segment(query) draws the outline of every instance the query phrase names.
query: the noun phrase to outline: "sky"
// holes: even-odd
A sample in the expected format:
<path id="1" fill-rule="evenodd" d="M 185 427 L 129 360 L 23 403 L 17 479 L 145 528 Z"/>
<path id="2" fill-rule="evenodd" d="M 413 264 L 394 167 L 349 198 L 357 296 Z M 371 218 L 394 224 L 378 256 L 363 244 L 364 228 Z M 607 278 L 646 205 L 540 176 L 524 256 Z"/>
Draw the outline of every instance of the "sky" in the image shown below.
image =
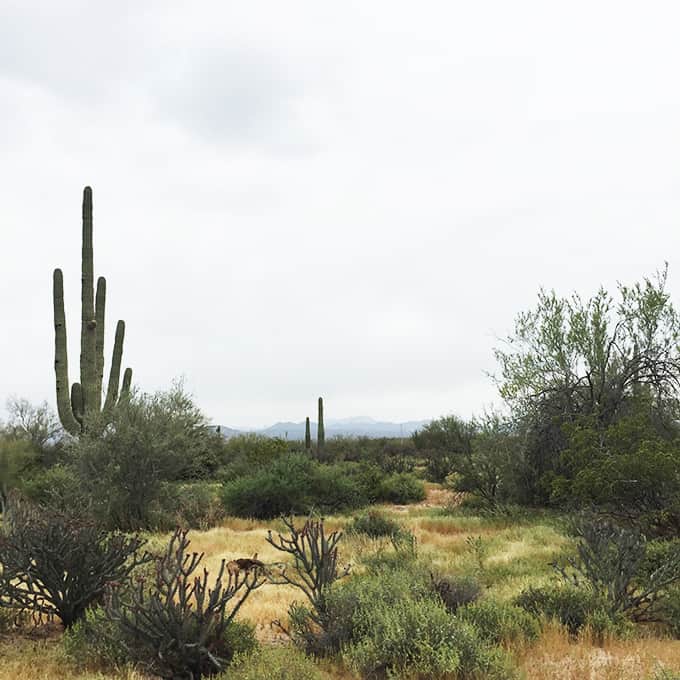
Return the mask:
<path id="1" fill-rule="evenodd" d="M 165 389 L 179 377 L 211 420 L 227 425 L 253 427 L 315 415 L 316 398 L 324 395 L 327 418 L 365 416 L 396 421 L 478 413 L 497 401 L 493 348 L 511 331 L 515 315 L 534 306 L 541 285 L 565 295 L 637 281 L 669 263 L 669 290 L 680 305 L 680 171 L 679 4 L 669 2 L 510 2 L 266 1 L 232 2 L 100 2 L 0 0 L 0 406 L 10 394 L 54 404 L 52 270 L 63 268 L 72 382 L 79 355 L 81 200 L 83 186 L 93 186 L 95 274 L 107 276 L 107 369 L 116 319 L 127 321 L 124 359 L 142 391 Z"/>

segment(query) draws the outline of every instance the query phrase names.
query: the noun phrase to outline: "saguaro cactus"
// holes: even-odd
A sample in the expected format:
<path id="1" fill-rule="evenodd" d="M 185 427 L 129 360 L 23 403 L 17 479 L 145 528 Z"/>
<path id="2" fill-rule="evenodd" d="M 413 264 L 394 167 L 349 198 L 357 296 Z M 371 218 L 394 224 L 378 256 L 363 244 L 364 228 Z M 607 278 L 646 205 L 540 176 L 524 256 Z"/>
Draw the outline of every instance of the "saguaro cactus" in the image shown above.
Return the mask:
<path id="1" fill-rule="evenodd" d="M 311 448 L 311 434 L 310 421 L 309 417 L 306 417 L 305 428 L 305 450 L 310 452 Z"/>
<path id="2" fill-rule="evenodd" d="M 319 396 L 318 401 L 318 415 L 317 438 L 317 455 L 321 457 L 323 450 L 325 442 L 325 430 L 323 416 L 323 398 Z"/>
<path id="3" fill-rule="evenodd" d="M 92 189 L 86 186 L 83 193 L 82 216 L 82 254 L 80 383 L 76 382 L 69 388 L 67 344 L 62 271 L 55 268 L 53 279 L 54 321 L 55 331 L 55 364 L 57 407 L 60 420 L 65 429 L 74 436 L 91 431 L 97 426 L 103 426 L 119 398 L 120 373 L 125 329 L 125 322 L 119 319 L 116 329 L 112 360 L 103 412 L 104 418 L 100 418 L 104 364 L 104 346 L 106 282 L 103 277 L 98 278 L 95 298 L 93 275 L 92 200 Z M 120 396 L 129 393 L 132 375 L 131 368 L 126 368 L 123 378 Z"/>

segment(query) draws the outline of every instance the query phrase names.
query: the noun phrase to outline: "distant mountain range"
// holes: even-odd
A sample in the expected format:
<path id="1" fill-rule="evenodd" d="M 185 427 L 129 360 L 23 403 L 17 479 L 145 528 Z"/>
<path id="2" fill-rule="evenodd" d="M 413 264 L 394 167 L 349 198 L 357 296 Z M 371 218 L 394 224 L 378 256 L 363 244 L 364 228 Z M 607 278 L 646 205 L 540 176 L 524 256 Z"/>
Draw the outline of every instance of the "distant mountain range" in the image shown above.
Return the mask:
<path id="1" fill-rule="evenodd" d="M 427 424 L 429 420 L 410 421 L 399 423 L 377 421 L 369 417 L 351 417 L 343 419 L 330 419 L 325 422 L 325 430 L 326 438 L 337 436 L 364 436 L 372 438 L 385 437 L 408 437 L 415 431 Z M 264 436 L 286 438 L 292 440 L 303 440 L 305 435 L 305 421 L 301 422 L 279 422 L 266 428 L 258 429 L 237 429 L 222 425 L 214 426 L 225 438 L 229 438 L 248 433 L 255 433 Z M 315 439 L 317 435 L 317 423 L 313 421 L 310 425 L 312 438 Z"/>

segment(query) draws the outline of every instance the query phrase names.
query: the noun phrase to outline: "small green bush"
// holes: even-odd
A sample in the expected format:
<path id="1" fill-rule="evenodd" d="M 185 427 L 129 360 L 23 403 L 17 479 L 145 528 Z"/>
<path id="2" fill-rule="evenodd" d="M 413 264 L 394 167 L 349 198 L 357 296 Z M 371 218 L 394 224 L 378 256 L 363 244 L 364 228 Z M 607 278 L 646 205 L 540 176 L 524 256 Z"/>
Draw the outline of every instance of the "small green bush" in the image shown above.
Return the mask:
<path id="1" fill-rule="evenodd" d="M 378 496 L 377 500 L 390 503 L 399 504 L 405 504 L 417 502 L 424 500 L 426 496 L 425 488 L 422 481 L 410 473 L 399 473 L 389 475 L 382 480 L 378 489 Z"/>
<path id="2" fill-rule="evenodd" d="M 237 656 L 227 670 L 218 676 L 217 680 L 322 680 L 326 677 L 318 668 L 314 662 L 297 649 L 290 647 L 271 647 L 263 648 L 252 654 Z"/>
<path id="3" fill-rule="evenodd" d="M 499 680 L 514 677 L 507 659 L 501 651 L 493 648 L 482 640 L 472 626 L 451 616 L 441 604 L 430 600 L 402 599 L 393 604 L 379 603 L 371 608 L 371 625 L 362 637 L 345 649 L 344 658 L 351 668 L 368 677 L 416 677 L 420 680 L 435 679 L 450 675 L 459 678 L 495 678 Z"/>
<path id="4" fill-rule="evenodd" d="M 276 459 L 271 466 L 257 471 L 252 475 L 232 480 L 224 485 L 222 499 L 228 512 L 237 516 L 270 519 L 286 514 L 307 514 L 314 509 L 323 512 L 337 512 L 351 510 L 365 505 L 368 501 L 359 483 L 347 475 L 343 465 L 322 465 L 303 454 L 291 453 Z"/>
<path id="5" fill-rule="evenodd" d="M 580 588 L 564 585 L 565 586 L 537 588 L 531 587 L 522 591 L 514 603 L 534 616 L 557 620 L 569 630 L 570 634 L 575 635 L 587 626 L 597 635 L 627 636 L 630 632 L 630 626 L 623 617 L 609 615 L 605 600 L 587 588 Z"/>
<path id="6" fill-rule="evenodd" d="M 401 524 L 387 516 L 386 514 L 375 509 L 372 509 L 367 512 L 356 517 L 347 525 L 347 532 L 351 534 L 362 534 L 374 538 L 393 536 L 402 532 L 403 528 Z"/>
<path id="7" fill-rule="evenodd" d="M 492 600 L 482 600 L 475 603 L 466 605 L 458 609 L 457 616 L 460 620 L 466 621 L 475 627 L 481 637 L 488 642 L 498 645 L 502 644 L 506 645 L 531 641 L 537 639 L 540 633 L 540 626 L 539 621 L 525 610 L 517 606 Z"/>
<path id="8" fill-rule="evenodd" d="M 76 666 L 121 667 L 130 661 L 129 656 L 123 651 L 127 645 L 133 644 L 132 640 L 123 639 L 123 634 L 114 622 L 108 618 L 105 611 L 100 606 L 87 611 L 84 617 L 66 630 L 62 638 L 62 643 L 67 659 Z"/>
<path id="9" fill-rule="evenodd" d="M 294 640 L 308 652 L 320 656 L 328 656 L 336 653 L 349 643 L 360 639 L 369 633 L 372 624 L 373 608 L 383 603 L 388 607 L 404 599 L 421 599 L 429 597 L 430 593 L 427 582 L 427 572 L 421 569 L 407 568 L 394 570 L 381 570 L 376 573 L 352 577 L 331 587 L 324 597 L 320 613 L 323 623 L 323 631 L 310 626 L 309 612 L 302 606 L 292 607 L 289 614 Z"/>
<path id="10" fill-rule="evenodd" d="M 478 580 L 471 576 L 431 576 L 431 586 L 433 591 L 439 598 L 450 613 L 456 613 L 459 607 L 473 603 L 478 599 L 481 593 L 481 586 Z"/>
<path id="11" fill-rule="evenodd" d="M 670 633 L 677 639 L 680 639 L 680 587 L 675 587 L 668 591 L 664 600 L 661 611 Z"/>
<path id="12" fill-rule="evenodd" d="M 159 494 L 160 501 L 152 516 L 151 524 L 158 530 L 163 531 L 171 530 L 177 526 L 193 529 L 206 530 L 218 525 L 225 518 L 225 511 L 220 497 L 221 485 L 203 481 L 184 483 L 166 483 Z"/>

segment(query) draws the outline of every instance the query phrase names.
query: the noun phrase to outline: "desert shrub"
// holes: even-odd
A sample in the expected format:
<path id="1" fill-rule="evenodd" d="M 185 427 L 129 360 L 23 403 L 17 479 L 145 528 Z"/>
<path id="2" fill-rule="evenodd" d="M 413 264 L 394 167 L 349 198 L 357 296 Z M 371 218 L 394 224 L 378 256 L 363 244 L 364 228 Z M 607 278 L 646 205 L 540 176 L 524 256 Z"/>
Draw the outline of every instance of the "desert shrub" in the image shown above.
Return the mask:
<path id="1" fill-rule="evenodd" d="M 362 534 L 374 538 L 393 536 L 403 531 L 402 525 L 379 510 L 372 509 L 367 512 L 356 517 L 347 525 L 347 533 Z"/>
<path id="2" fill-rule="evenodd" d="M 44 470 L 37 472 L 24 482 L 21 490 L 25 496 L 37 504 L 54 509 L 60 512 L 64 512 L 75 506 L 86 507 L 90 505 L 89 499 L 84 492 L 76 469 L 65 461 Z"/>
<path id="3" fill-rule="evenodd" d="M 539 621 L 525 610 L 515 605 L 491 600 L 481 600 L 481 601 L 460 607 L 457 612 L 458 618 L 473 625 L 483 639 L 493 644 L 504 644 L 521 643 L 537 639 L 540 633 L 540 626 Z"/>
<path id="4" fill-rule="evenodd" d="M 236 656 L 228 669 L 219 676 L 219 680 L 322 680 L 328 676 L 321 672 L 314 662 L 299 650 L 289 647 L 269 647 L 260 649 L 253 653 L 245 655 L 241 654 Z"/>
<path id="5" fill-rule="evenodd" d="M 309 609 L 299 605 L 290 608 L 289 618 L 294 641 L 308 652 L 320 656 L 334 655 L 350 642 L 362 638 L 370 628 L 373 607 L 382 602 L 389 606 L 404 598 L 426 598 L 430 595 L 425 571 L 405 568 L 394 570 L 383 570 L 379 572 L 353 577 L 334 585 L 325 592 L 317 610 L 320 624 L 314 623 L 309 615 Z"/>
<path id="6" fill-rule="evenodd" d="M 504 678 L 514 677 L 507 660 L 501 651 L 492 647 L 483 641 L 472 626 L 451 616 L 441 604 L 431 600 L 406 598 L 388 605 L 383 602 L 371 606 L 371 624 L 366 633 L 346 648 L 344 658 L 350 667 L 368 677 L 438 678 L 449 675 L 461 678 Z"/>
<path id="7" fill-rule="evenodd" d="M 405 504 L 422 501 L 426 496 L 424 483 L 412 474 L 408 473 L 397 473 L 385 477 L 381 482 L 378 488 L 378 501 L 399 504 Z"/>
<path id="8" fill-rule="evenodd" d="M 237 436 L 224 441 L 222 448 L 222 467 L 219 472 L 219 478 L 223 481 L 230 481 L 252 475 L 254 471 L 266 468 L 289 452 L 288 442 L 279 438 L 272 438 L 250 433 Z"/>
<path id="9" fill-rule="evenodd" d="M 676 586 L 668 591 L 661 606 L 661 611 L 664 622 L 667 624 L 669 631 L 675 639 L 680 639 L 680 587 Z"/>
<path id="10" fill-rule="evenodd" d="M 235 621 L 234 617 L 251 592 L 266 583 L 264 577 L 257 570 L 233 573 L 227 570 L 224 560 L 212 586 L 208 584 L 209 574 L 204 568 L 202 574 L 196 574 L 204 555 L 186 552 L 190 544 L 186 530 L 177 529 L 171 538 L 164 554 L 157 563 L 154 582 L 150 585 L 142 581 L 133 587 L 112 589 L 106 602 L 106 613 L 122 633 L 118 640 L 133 639 L 137 642 L 132 646 L 124 645 L 123 651 L 130 655 L 130 660 L 139 663 L 152 673 L 173 680 L 183 678 L 194 680 L 221 672 L 236 654 L 250 652 L 256 645 L 253 626 Z"/>
<path id="11" fill-rule="evenodd" d="M 160 502 L 167 483 L 180 480 L 187 474 L 198 474 L 196 470 L 189 472 L 195 456 L 203 456 L 206 450 L 221 444 L 207 425 L 205 418 L 181 384 L 177 382 L 170 391 L 151 394 L 134 393 L 129 399 L 121 401 L 114 411 L 112 422 L 100 437 L 83 437 L 73 442 L 70 451 L 73 466 L 77 471 L 79 481 L 100 521 L 105 522 L 112 528 L 131 530 L 151 528 L 154 507 Z"/>
<path id="12" fill-rule="evenodd" d="M 431 587 L 433 591 L 445 607 L 451 613 L 456 613 L 459 607 L 473 603 L 478 599 L 481 593 L 481 586 L 478 580 L 471 576 L 439 576 L 431 575 Z"/>
<path id="13" fill-rule="evenodd" d="M 101 599 L 107 586 L 112 583 L 125 583 L 134 569 L 151 559 L 150 555 L 138 553 L 145 541 L 138 537 L 109 532 L 93 521 L 77 517 L 71 514 L 57 512 L 14 499 L 7 508 L 9 520 L 0 537 L 0 605 L 30 613 L 56 615 L 67 628 L 83 616 L 88 607 Z"/>
<path id="14" fill-rule="evenodd" d="M 604 632 L 604 628 L 610 627 L 613 632 L 622 624 L 622 620 L 612 618 L 607 609 L 606 602 L 600 597 L 588 589 L 564 585 L 539 588 L 530 587 L 522 591 L 513 602 L 518 606 L 536 617 L 543 617 L 556 620 L 567 628 L 572 635 L 577 635 L 585 626 L 591 626 L 595 629 Z"/>
<path id="15" fill-rule="evenodd" d="M 612 617 L 621 614 L 635 621 L 658 621 L 660 617 L 660 608 L 666 590 L 680 581 L 680 542 L 675 542 L 662 549 L 654 548 L 647 559 L 647 540 L 638 530 L 615 526 L 612 522 L 583 517 L 574 522 L 574 528 L 578 538 L 576 558 L 567 560 L 572 572 L 563 567 L 557 567 L 565 580 L 577 583 L 581 582 L 594 591 L 601 600 Z"/>
<path id="16" fill-rule="evenodd" d="M 307 514 L 313 510 L 335 512 L 357 508 L 367 503 L 367 499 L 362 491 L 360 484 L 345 474 L 343 467 L 322 465 L 303 454 L 288 454 L 276 460 L 271 466 L 262 469 L 249 476 L 227 482 L 223 487 L 222 500 L 229 513 L 239 516 L 269 519 L 285 514 Z"/>
<path id="17" fill-rule="evenodd" d="M 95 607 L 86 611 L 85 615 L 67 630 L 62 638 L 62 644 L 67 659 L 76 666 L 93 666 L 106 668 L 123 666 L 129 661 L 129 655 L 127 649 L 135 641 L 121 639 L 122 632 L 101 607 Z"/>
<path id="18" fill-rule="evenodd" d="M 219 524 L 225 518 L 225 511 L 220 495 L 221 485 L 203 481 L 166 483 L 159 495 L 159 500 L 150 516 L 150 523 L 156 530 L 167 531 L 179 526 L 192 529 L 206 530 Z"/>
<path id="19" fill-rule="evenodd" d="M 680 680 L 680 673 L 664 667 L 658 667 L 654 672 L 652 676 L 650 676 L 650 680 Z"/>

